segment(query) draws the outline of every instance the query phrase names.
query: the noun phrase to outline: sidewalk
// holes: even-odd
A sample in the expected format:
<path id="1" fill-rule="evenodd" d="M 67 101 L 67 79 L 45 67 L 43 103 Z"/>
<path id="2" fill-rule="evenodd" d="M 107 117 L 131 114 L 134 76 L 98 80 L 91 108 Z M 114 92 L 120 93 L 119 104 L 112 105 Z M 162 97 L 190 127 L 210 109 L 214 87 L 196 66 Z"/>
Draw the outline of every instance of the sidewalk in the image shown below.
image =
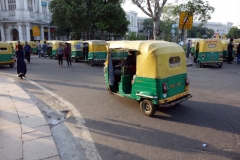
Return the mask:
<path id="1" fill-rule="evenodd" d="M 60 160 L 59 154 L 55 143 L 50 129 L 48 124 L 41 112 L 35 103 L 25 91 L 13 82 L 5 78 L 0 76 L 0 150 L 1 160 L 7 160 L 5 159 L 16 160 L 21 160 L 19 159 L 28 160 L 37 160 L 41 159 L 48 160 Z"/>

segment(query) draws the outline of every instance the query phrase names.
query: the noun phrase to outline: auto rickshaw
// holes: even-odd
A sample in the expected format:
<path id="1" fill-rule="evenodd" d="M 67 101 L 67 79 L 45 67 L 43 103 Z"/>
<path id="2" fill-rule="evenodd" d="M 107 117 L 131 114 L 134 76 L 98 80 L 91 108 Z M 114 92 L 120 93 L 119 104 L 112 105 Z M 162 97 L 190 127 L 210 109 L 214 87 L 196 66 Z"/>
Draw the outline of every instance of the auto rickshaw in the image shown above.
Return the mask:
<path id="1" fill-rule="evenodd" d="M 32 41 L 28 41 L 28 43 L 31 47 L 32 51 L 32 54 L 37 54 L 37 42 Z"/>
<path id="2" fill-rule="evenodd" d="M 13 67 L 15 64 L 15 56 L 12 49 L 12 45 L 7 42 L 0 42 L 0 65 L 10 65 L 8 66 Z"/>
<path id="3" fill-rule="evenodd" d="M 230 41 L 230 39 L 221 39 L 222 47 L 223 51 L 222 54 L 223 52 L 223 57 L 224 61 L 227 61 L 228 59 L 228 44 Z M 232 59 L 231 61 L 233 61 L 236 53 L 236 46 L 233 48 Z"/>
<path id="4" fill-rule="evenodd" d="M 192 43 L 190 51 L 191 55 L 194 55 L 196 42 L 198 40 L 200 40 L 200 38 L 194 38 L 189 40 L 193 41 L 192 42 Z"/>
<path id="5" fill-rule="evenodd" d="M 58 48 L 60 43 L 63 45 L 64 45 L 64 41 L 46 41 L 46 42 L 49 46 L 50 47 L 51 45 L 51 50 L 52 50 L 49 56 L 51 58 L 56 59 L 54 60 L 58 59 L 56 52 L 57 48 Z"/>
<path id="6" fill-rule="evenodd" d="M 156 111 L 156 107 L 170 107 L 178 104 L 192 97 L 189 93 L 189 81 L 187 76 L 186 57 L 184 51 L 181 46 L 177 45 L 176 43 L 163 41 L 119 41 L 118 45 L 116 40 L 114 43 L 110 42 L 108 44 L 108 53 L 104 69 L 104 74 L 107 88 L 110 93 L 124 97 L 126 97 L 137 100 L 140 104 L 140 110 L 147 116 L 153 116 Z M 131 52 L 135 59 L 135 64 L 127 65 L 125 64 L 127 58 L 112 60 L 112 52 L 127 52 L 128 54 Z M 120 74 L 118 74 L 117 70 L 121 70 Z"/>
<path id="7" fill-rule="evenodd" d="M 107 55 L 107 50 L 106 45 L 107 45 L 106 41 L 100 40 L 90 40 L 88 41 L 84 41 L 83 44 L 83 54 L 85 58 L 85 61 L 89 63 L 90 66 L 93 66 L 95 64 L 103 64 L 105 62 Z"/>
<path id="8" fill-rule="evenodd" d="M 222 67 L 223 63 L 222 45 L 221 40 L 217 39 L 201 39 L 203 40 L 198 40 L 196 41 L 194 57 L 194 62 L 197 63 L 198 63 L 199 68 L 203 67 L 205 65 L 216 65 L 220 68 Z"/>
<path id="9" fill-rule="evenodd" d="M 18 44 L 18 41 L 7 41 L 7 43 L 11 44 L 12 48 L 12 51 L 15 55 L 16 48 Z M 24 48 L 25 42 L 25 41 L 20 41 L 20 43 Z"/>
<path id="10" fill-rule="evenodd" d="M 73 63 L 74 61 L 74 63 L 80 60 L 84 60 L 83 51 L 83 41 L 79 40 L 75 40 L 71 41 L 66 41 L 69 45 L 70 43 L 71 49 L 71 59 Z"/>
<path id="11" fill-rule="evenodd" d="M 240 39 L 234 39 L 235 48 L 234 46 L 235 53 L 235 57 L 237 57 L 237 47 L 240 42 Z"/>

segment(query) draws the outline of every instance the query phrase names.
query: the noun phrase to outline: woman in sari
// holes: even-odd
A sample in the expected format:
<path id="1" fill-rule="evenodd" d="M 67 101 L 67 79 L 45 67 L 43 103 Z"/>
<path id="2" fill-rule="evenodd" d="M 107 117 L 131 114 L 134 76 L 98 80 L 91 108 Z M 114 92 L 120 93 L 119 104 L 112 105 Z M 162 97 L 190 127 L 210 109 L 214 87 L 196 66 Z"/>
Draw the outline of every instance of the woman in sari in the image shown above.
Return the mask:
<path id="1" fill-rule="evenodd" d="M 26 79 L 26 75 L 25 77 L 27 71 L 26 64 L 24 60 L 24 54 L 23 47 L 20 45 L 17 46 L 18 50 L 16 51 L 17 63 L 17 72 L 18 78 L 19 76 L 22 80 L 23 78 L 24 76 Z"/>

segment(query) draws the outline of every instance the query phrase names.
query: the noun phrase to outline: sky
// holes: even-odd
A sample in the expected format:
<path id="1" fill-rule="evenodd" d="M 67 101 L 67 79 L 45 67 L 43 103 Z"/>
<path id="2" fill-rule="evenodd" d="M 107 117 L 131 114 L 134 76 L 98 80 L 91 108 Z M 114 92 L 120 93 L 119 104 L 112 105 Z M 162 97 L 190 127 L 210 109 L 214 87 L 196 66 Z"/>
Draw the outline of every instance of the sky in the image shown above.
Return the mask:
<path id="1" fill-rule="evenodd" d="M 211 19 L 208 21 L 211 22 L 219 22 L 223 23 L 232 22 L 233 24 L 233 26 L 240 26 L 240 0 L 205 0 L 203 1 L 208 1 L 211 6 L 215 8 L 214 14 L 213 12 L 211 15 Z M 141 17 L 147 17 L 139 8 L 130 2 L 132 0 L 126 0 L 125 4 L 123 5 L 122 6 L 125 11 L 129 11 L 130 10 L 138 12 L 138 16 Z M 174 0 L 168 0 L 167 4 L 168 3 L 174 2 Z"/>

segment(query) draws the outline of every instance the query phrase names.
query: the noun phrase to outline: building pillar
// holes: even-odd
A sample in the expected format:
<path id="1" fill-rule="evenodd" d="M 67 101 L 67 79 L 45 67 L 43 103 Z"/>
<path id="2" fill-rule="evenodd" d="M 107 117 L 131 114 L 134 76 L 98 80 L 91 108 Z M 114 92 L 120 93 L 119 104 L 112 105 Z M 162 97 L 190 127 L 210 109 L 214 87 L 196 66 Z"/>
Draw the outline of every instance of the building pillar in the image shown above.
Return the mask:
<path id="1" fill-rule="evenodd" d="M 36 12 L 35 8 L 35 4 L 34 0 L 32 0 L 32 2 L 33 12 Z"/>
<path id="2" fill-rule="evenodd" d="M 20 6 L 20 1 L 16 1 L 16 8 L 18 11 L 21 7 Z"/>
<path id="3" fill-rule="evenodd" d="M 39 0 L 39 13 L 42 13 L 42 5 L 41 0 Z"/>
<path id="4" fill-rule="evenodd" d="M 48 27 L 48 40 L 51 40 L 51 36 L 50 27 Z"/>
<path id="5" fill-rule="evenodd" d="M 41 26 L 41 40 L 44 40 L 44 28 L 45 27 Z"/>
<path id="6" fill-rule="evenodd" d="M 40 19 L 43 20 L 42 7 L 42 5 L 41 0 L 39 0 L 39 9 Z"/>
<path id="7" fill-rule="evenodd" d="M 30 23 L 25 23 L 26 27 L 26 31 L 27 41 L 30 41 L 31 37 L 30 36 Z"/>
<path id="8" fill-rule="evenodd" d="M 1 37 L 2 41 L 5 41 L 5 35 L 3 25 L 0 24 Z"/>
<path id="9" fill-rule="evenodd" d="M 0 0 L 1 6 L 3 8 L 0 8 L 1 9 L 4 11 L 5 11 L 5 5 L 3 0 Z"/>
<path id="10" fill-rule="evenodd" d="M 28 7 L 27 0 L 24 0 L 24 10 L 28 10 Z"/>
<path id="11" fill-rule="evenodd" d="M 6 10 L 8 11 L 9 10 L 8 1 L 9 0 L 4 1 L 6 2 Z"/>
<path id="12" fill-rule="evenodd" d="M 18 27 L 19 40 L 22 41 L 23 41 L 23 37 L 22 28 L 22 23 L 17 23 Z"/>

